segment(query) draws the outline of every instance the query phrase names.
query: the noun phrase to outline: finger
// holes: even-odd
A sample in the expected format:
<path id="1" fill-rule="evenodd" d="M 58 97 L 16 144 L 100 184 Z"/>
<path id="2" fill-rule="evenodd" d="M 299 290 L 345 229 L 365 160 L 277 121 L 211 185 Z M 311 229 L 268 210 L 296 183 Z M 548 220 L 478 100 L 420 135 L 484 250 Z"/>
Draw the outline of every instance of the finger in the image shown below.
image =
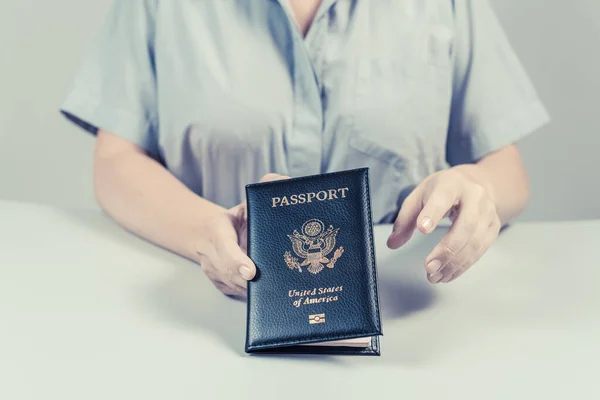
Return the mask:
<path id="1" fill-rule="evenodd" d="M 246 220 L 247 218 L 247 205 L 246 201 L 244 201 L 228 210 L 229 214 L 232 215 L 233 218 L 237 220 Z"/>
<path id="2" fill-rule="evenodd" d="M 434 275 L 442 271 L 442 269 L 448 267 L 452 269 L 459 268 L 461 261 L 461 251 L 473 238 L 476 233 L 483 228 L 479 225 L 483 225 L 486 229 L 489 225 L 489 220 L 482 220 L 479 205 L 479 200 L 476 196 L 467 193 L 462 197 L 460 205 L 460 210 L 458 216 L 450 229 L 426 259 L 425 268 L 428 274 Z"/>
<path id="3" fill-rule="evenodd" d="M 200 266 L 205 275 L 207 276 L 209 280 L 213 281 L 219 280 L 219 274 L 208 258 L 209 257 L 202 256 L 200 259 Z"/>
<path id="4" fill-rule="evenodd" d="M 291 178 L 288 176 L 282 175 L 274 173 L 268 173 L 261 178 L 259 182 L 263 183 L 264 182 L 268 182 L 282 180 Z"/>
<path id="5" fill-rule="evenodd" d="M 242 279 L 240 275 L 235 273 L 236 272 L 231 269 L 217 271 L 218 274 L 217 279 L 213 280 L 216 282 L 219 282 L 223 285 L 227 286 L 230 289 L 224 292 L 225 293 L 231 295 L 241 295 L 245 292 L 246 288 L 244 284 L 238 284 Z"/>
<path id="6" fill-rule="evenodd" d="M 485 253 L 489 249 L 493 243 L 498 237 L 499 232 L 501 224 L 498 218 L 495 218 L 490 225 L 485 235 L 478 248 L 473 250 L 470 258 L 466 263 L 464 267 L 457 270 L 453 272 L 450 276 L 446 277 L 441 281 L 444 283 L 448 283 L 453 281 L 459 277 L 463 274 L 475 264 Z"/>
<path id="7" fill-rule="evenodd" d="M 235 295 L 240 295 L 246 291 L 246 281 L 242 277 L 231 270 L 226 270 L 225 274 L 221 274 L 219 280 L 230 288 L 232 293 Z M 240 283 L 243 281 L 245 283 Z"/>
<path id="8" fill-rule="evenodd" d="M 232 238 L 237 236 L 237 241 L 242 249 L 243 252 L 246 253 L 247 247 L 247 212 L 246 201 L 228 210 L 228 212 L 231 218 L 230 219 L 233 230 L 228 226 L 224 225 L 220 231 L 221 236 L 233 237 Z"/>
<path id="9" fill-rule="evenodd" d="M 247 286 L 248 282 L 241 274 L 234 274 L 231 278 L 231 283 L 235 285 L 244 290 L 247 290 Z"/>
<path id="10" fill-rule="evenodd" d="M 200 264 L 203 271 L 209 280 L 221 291 L 226 294 L 231 295 L 241 295 L 246 289 L 244 285 L 239 285 L 236 281 L 235 285 L 228 285 L 224 282 L 220 272 L 217 270 L 207 257 L 201 257 Z"/>
<path id="11" fill-rule="evenodd" d="M 439 281 L 446 283 L 451 281 L 461 275 L 475 263 L 487 249 L 492 244 L 487 242 L 492 231 L 492 241 L 497 237 L 500 227 L 500 223 L 495 205 L 488 197 L 476 190 L 474 191 L 473 200 L 479 198 L 479 224 L 471 239 L 456 256 L 456 262 L 447 264 L 442 270 L 443 276 Z"/>
<path id="12" fill-rule="evenodd" d="M 256 273 L 256 267 L 252 261 L 241 249 L 236 240 L 225 236 L 216 243 L 216 249 L 219 260 L 217 267 L 222 274 L 231 279 L 235 276 L 239 276 L 247 281 L 253 279 Z"/>
<path id="13" fill-rule="evenodd" d="M 232 287 L 224 283 L 219 281 L 216 281 L 212 283 L 214 283 L 215 287 L 219 290 L 224 294 L 230 296 L 236 296 L 245 297 L 247 293 L 246 290 L 238 287 Z"/>
<path id="14" fill-rule="evenodd" d="M 451 276 L 467 269 L 472 265 L 474 259 L 481 250 L 488 233 L 491 223 L 491 219 L 485 218 L 482 217 L 476 229 L 471 238 L 457 255 L 454 263 L 448 263 L 444 268 L 444 278 L 443 282 L 447 281 Z"/>
<path id="15" fill-rule="evenodd" d="M 446 283 L 453 279 L 454 275 L 462 274 L 465 271 L 472 265 L 473 261 L 477 254 L 482 249 L 483 243 L 489 231 L 489 223 L 480 223 L 471 238 L 458 253 L 453 258 L 453 259 L 446 263 L 439 272 L 442 274 L 442 278 L 438 282 Z"/>
<path id="16" fill-rule="evenodd" d="M 421 198 L 423 189 L 421 187 L 417 187 L 404 201 L 394 223 L 392 232 L 387 241 L 387 246 L 392 249 L 396 249 L 400 247 L 410 240 L 414 232 L 416 225 L 416 220 L 421 210 L 421 206 L 422 202 Z"/>
<path id="17" fill-rule="evenodd" d="M 429 233 L 433 231 L 439 223 L 454 207 L 458 205 L 459 200 L 464 188 L 461 182 L 453 179 L 448 179 L 442 184 L 438 185 L 429 193 L 423 197 L 423 206 L 417 218 L 417 226 L 420 231 L 424 233 Z"/>

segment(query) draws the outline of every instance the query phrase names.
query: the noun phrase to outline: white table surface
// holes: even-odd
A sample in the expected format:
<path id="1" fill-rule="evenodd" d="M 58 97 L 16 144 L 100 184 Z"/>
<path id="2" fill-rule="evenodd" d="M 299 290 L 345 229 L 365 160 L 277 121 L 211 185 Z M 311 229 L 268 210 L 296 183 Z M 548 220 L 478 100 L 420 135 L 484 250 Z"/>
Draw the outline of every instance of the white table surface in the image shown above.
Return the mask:
<path id="1" fill-rule="evenodd" d="M 127 233 L 100 212 L 71 210 L 0 201 L 0 400 L 38 399 L 246 399 L 317 399 L 382 398 L 405 399 L 600 399 L 600 265 L 597 254 L 600 247 L 600 221 L 520 224 L 508 228 L 487 255 L 468 273 L 451 285 L 432 286 L 426 282 L 422 265 L 425 256 L 442 231 L 429 238 L 417 237 L 403 250 L 393 252 L 384 247 L 389 226 L 375 229 L 384 334 L 381 357 L 247 356 L 243 351 L 245 328 L 245 304 L 224 297 L 213 288 L 196 265 Z"/>

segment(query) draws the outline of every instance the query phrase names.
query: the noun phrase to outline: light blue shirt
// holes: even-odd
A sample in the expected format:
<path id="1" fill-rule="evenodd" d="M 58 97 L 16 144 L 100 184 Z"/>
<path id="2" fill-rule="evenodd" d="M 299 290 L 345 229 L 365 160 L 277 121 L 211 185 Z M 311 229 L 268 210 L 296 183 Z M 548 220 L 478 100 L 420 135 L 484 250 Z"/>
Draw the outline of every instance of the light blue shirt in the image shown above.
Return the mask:
<path id="1" fill-rule="evenodd" d="M 100 128 L 125 138 L 145 149 L 194 192 L 228 208 L 245 200 L 244 187 L 271 172 L 295 177 L 367 166 L 370 170 L 374 221 L 389 221 L 395 215 L 404 193 L 431 173 L 456 164 L 473 162 L 489 153 L 514 142 L 546 123 L 549 118 L 486 0 L 324 0 L 306 37 L 302 36 L 285 0 L 120 0 L 116 2 L 80 70 L 62 109 L 68 118 L 94 134 Z"/>

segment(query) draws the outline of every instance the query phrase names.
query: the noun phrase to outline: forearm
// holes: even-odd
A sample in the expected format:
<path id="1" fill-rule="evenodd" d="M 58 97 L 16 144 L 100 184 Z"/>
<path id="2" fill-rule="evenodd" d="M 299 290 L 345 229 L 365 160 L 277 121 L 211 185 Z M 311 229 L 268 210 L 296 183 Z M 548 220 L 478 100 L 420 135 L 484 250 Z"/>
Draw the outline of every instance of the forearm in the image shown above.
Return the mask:
<path id="1" fill-rule="evenodd" d="M 530 194 L 528 177 L 522 162 L 518 149 L 514 145 L 510 145 L 483 158 L 477 164 L 467 164 L 454 167 L 461 170 L 485 187 L 496 205 L 498 214 L 502 224 L 505 224 L 518 216 L 528 203 Z"/>
<path id="2" fill-rule="evenodd" d="M 199 261 L 195 250 L 209 220 L 217 212 L 223 212 L 223 208 L 198 196 L 190 190 L 160 164 L 143 153 L 133 151 L 103 152 L 97 148 L 94 169 L 94 182 L 96 198 L 101 207 L 112 217 L 127 229 L 148 240 L 192 260 Z"/>

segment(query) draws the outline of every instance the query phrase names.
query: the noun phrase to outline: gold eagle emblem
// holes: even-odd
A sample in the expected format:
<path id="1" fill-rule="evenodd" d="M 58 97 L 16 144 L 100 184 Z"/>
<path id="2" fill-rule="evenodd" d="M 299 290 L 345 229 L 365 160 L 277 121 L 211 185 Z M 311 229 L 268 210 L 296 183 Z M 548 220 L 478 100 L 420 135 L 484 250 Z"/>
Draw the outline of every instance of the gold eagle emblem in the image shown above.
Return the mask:
<path id="1" fill-rule="evenodd" d="M 287 235 L 291 242 L 295 254 L 303 260 L 299 262 L 297 257 L 293 257 L 290 251 L 286 251 L 284 255 L 284 260 L 289 268 L 293 270 L 296 269 L 302 273 L 302 267 L 306 267 L 309 272 L 313 274 L 317 274 L 322 271 L 325 266 L 331 269 L 334 268 L 336 262 L 344 251 L 342 246 L 336 249 L 331 259 L 326 257 L 333 251 L 336 244 L 336 238 L 339 228 L 334 228 L 330 225 L 327 231 L 323 222 L 317 219 L 310 219 L 303 224 L 300 233 L 295 229 L 292 235 Z"/>

